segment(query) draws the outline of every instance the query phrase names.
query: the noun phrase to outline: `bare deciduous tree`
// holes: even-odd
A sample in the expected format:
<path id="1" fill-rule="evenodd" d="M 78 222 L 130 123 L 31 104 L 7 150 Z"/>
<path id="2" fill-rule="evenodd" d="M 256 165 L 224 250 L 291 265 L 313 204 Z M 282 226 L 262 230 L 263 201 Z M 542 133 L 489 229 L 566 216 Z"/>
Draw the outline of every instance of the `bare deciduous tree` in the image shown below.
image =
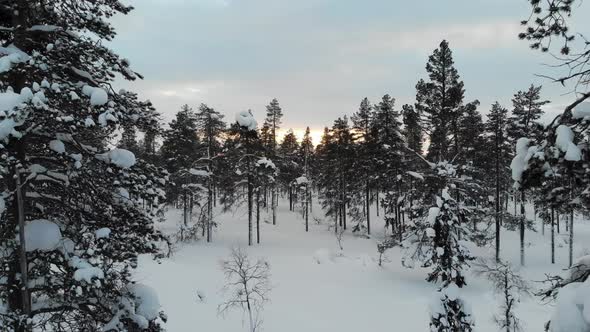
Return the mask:
<path id="1" fill-rule="evenodd" d="M 530 295 L 530 288 L 526 281 L 515 271 L 512 268 L 510 264 L 500 260 L 490 259 L 478 259 L 474 265 L 474 270 L 477 275 L 486 277 L 492 282 L 495 292 L 502 296 L 501 301 L 500 312 L 494 316 L 494 320 L 500 329 L 507 332 L 518 332 L 523 330 L 519 320 L 515 315 L 514 310 L 516 306 L 520 301 L 521 297 Z"/>
<path id="2" fill-rule="evenodd" d="M 259 331 L 262 322 L 261 312 L 265 303 L 269 301 L 269 294 L 271 290 L 270 279 L 270 266 L 268 262 L 263 259 L 259 259 L 255 262 L 252 262 L 245 251 L 240 248 L 233 248 L 229 258 L 221 262 L 226 281 L 223 290 L 228 296 L 227 300 L 218 306 L 218 312 L 221 316 L 233 309 L 241 309 L 243 313 L 248 315 L 249 323 L 249 332 L 254 332 Z"/>

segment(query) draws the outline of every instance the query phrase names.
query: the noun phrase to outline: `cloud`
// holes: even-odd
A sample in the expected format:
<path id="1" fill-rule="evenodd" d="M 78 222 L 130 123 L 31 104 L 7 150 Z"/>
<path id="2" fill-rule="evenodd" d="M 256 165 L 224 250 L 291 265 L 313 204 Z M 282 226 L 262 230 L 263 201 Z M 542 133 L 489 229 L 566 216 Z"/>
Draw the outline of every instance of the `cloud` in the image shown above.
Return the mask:
<path id="1" fill-rule="evenodd" d="M 511 48 L 521 44 L 517 38 L 520 28 L 519 23 L 511 21 L 496 20 L 487 22 L 473 23 L 440 23 L 428 26 L 403 30 L 379 28 L 371 30 L 358 35 L 366 42 L 355 42 L 347 41 L 343 49 L 364 53 L 379 51 L 392 53 L 405 52 L 430 52 L 444 39 L 450 42 L 452 49 L 479 50 L 505 48 Z"/>

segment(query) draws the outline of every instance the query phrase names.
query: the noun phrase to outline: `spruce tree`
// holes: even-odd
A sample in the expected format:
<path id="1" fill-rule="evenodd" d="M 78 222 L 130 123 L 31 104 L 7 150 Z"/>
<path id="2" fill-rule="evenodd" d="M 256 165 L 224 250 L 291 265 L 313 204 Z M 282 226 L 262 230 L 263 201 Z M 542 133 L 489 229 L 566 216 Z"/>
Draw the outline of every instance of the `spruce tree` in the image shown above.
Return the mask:
<path id="1" fill-rule="evenodd" d="M 109 21 L 112 15 L 129 13 L 133 8 L 118 1 L 56 1 L 19 0 L 1 2 L 0 9 L 0 39 L 3 45 L 10 45 L 2 50 L 2 63 L 11 62 L 0 71 L 0 95 L 2 158 L 0 162 L 2 201 L 7 206 L 0 223 L 0 271 L 0 300 L 3 304 L 0 330 L 21 332 L 34 330 L 53 331 L 161 331 L 161 321 L 166 317 L 159 312 L 154 290 L 135 282 L 133 272 L 140 254 L 159 253 L 155 242 L 164 239 L 154 228 L 153 223 L 164 196 L 161 186 L 167 181 L 163 171 L 139 159 L 129 150 L 108 146 L 124 128 L 157 125 L 156 115 L 150 102 L 140 101 L 135 93 L 111 88 L 116 76 L 131 80 L 142 77 L 130 68 L 129 62 L 105 46 L 116 34 Z M 144 311 L 141 304 L 148 301 L 152 310 Z"/>

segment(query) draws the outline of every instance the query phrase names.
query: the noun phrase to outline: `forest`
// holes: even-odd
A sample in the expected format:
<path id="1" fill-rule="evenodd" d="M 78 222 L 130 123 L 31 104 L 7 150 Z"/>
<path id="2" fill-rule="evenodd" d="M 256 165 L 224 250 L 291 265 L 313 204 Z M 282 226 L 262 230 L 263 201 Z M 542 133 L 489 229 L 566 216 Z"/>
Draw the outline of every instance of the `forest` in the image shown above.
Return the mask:
<path id="1" fill-rule="evenodd" d="M 317 276 L 318 290 L 342 284 L 325 306 L 357 308 L 338 315 L 342 321 L 361 319 L 374 305 L 394 317 L 388 326 L 366 319 L 362 326 L 368 331 L 386 328 L 408 331 L 519 331 L 590 332 L 590 214 L 590 67 L 590 42 L 569 27 L 572 14 L 587 15 L 584 5 L 575 0 L 529 0 L 517 39 L 530 46 L 531 62 L 544 53 L 554 54 L 555 64 L 545 77 L 546 85 L 515 86 L 510 104 L 484 104 L 464 97 L 468 89 L 453 57 L 453 40 L 441 40 L 425 60 L 421 79 L 415 82 L 415 102 L 399 106 L 394 91 L 378 100 L 362 98 L 323 129 L 320 142 L 313 142 L 311 125 L 300 138 L 282 122 L 289 109 L 280 104 L 281 95 L 269 101 L 266 108 L 228 114 L 207 104 L 179 105 L 171 122 L 164 121 L 160 110 L 136 92 L 115 89 L 119 80 L 137 81 L 145 78 L 133 70 L 129 61 L 106 46 L 117 34 L 110 20 L 116 15 L 133 15 L 133 8 L 116 0 L 51 1 L 0 0 L 0 276 L 0 330 L 16 332 L 51 331 L 236 331 L 241 312 L 243 331 L 298 331 L 353 331 L 308 319 L 306 327 L 271 320 L 293 309 L 292 315 L 307 315 L 283 304 L 310 290 L 301 285 L 286 296 L 283 284 L 297 285 L 304 272 L 330 275 L 330 283 Z M 411 310 L 426 312 L 403 317 L 404 306 L 361 297 L 390 282 L 399 288 L 420 286 Z M 549 102 L 543 90 L 554 83 L 568 87 L 570 103 L 548 122 L 541 121 Z M 216 301 L 207 311 L 208 323 L 184 323 L 202 307 Z M 344 304 L 337 299 L 350 288 L 362 285 L 366 289 Z M 170 300 L 177 308 L 158 300 L 168 293 L 191 298 Z M 178 282 L 187 271 L 196 281 Z M 298 262 L 302 251 L 314 259 Z M 216 325 L 226 316 L 234 325 Z M 221 279 L 225 295 L 216 294 Z M 480 301 L 485 291 L 494 301 Z M 196 309 L 185 315 L 182 306 Z"/>

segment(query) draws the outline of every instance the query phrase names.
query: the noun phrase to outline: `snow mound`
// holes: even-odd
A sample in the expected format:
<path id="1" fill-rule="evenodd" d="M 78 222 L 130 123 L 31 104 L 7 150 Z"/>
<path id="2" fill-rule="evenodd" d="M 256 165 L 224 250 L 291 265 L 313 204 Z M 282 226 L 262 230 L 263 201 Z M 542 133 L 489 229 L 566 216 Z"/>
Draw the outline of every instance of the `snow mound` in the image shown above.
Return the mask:
<path id="1" fill-rule="evenodd" d="M 557 136 L 556 139 L 556 145 L 561 151 L 566 153 L 564 159 L 570 161 L 579 161 L 581 158 L 581 152 L 577 145 L 573 142 L 574 138 L 574 134 L 570 127 L 566 125 L 560 125 L 556 131 Z"/>
<path id="2" fill-rule="evenodd" d="M 578 282 L 569 284 L 561 289 L 558 296 L 554 313 L 551 318 L 550 332 L 586 332 L 590 331 L 590 281 L 583 283 Z"/>
<path id="3" fill-rule="evenodd" d="M 525 171 L 527 167 L 527 163 L 526 159 L 528 154 L 530 139 L 524 137 L 519 139 L 518 140 L 516 146 L 516 154 L 511 163 L 512 175 L 512 179 L 518 184 L 522 179 L 522 175 L 524 171 Z"/>
<path id="4" fill-rule="evenodd" d="M 240 126 L 245 128 L 248 130 L 256 130 L 257 126 L 257 123 L 253 116 L 252 112 L 250 111 L 243 111 L 236 114 L 236 121 Z"/>
<path id="5" fill-rule="evenodd" d="M 49 142 L 49 148 L 59 154 L 62 154 L 66 152 L 64 143 L 62 141 L 58 140 L 53 140 Z"/>
<path id="6" fill-rule="evenodd" d="M 60 229 L 58 225 L 48 220 L 40 219 L 36 220 L 33 220 L 27 223 L 24 228 L 25 234 L 25 243 L 26 251 L 30 252 L 35 250 L 48 251 L 54 250 L 59 244 L 62 238 Z"/>
<path id="7" fill-rule="evenodd" d="M 76 269 L 73 276 L 76 281 L 84 281 L 87 283 L 91 283 L 94 278 L 100 279 L 104 279 L 104 272 L 99 268 L 92 265 L 86 261 L 76 256 L 73 256 L 70 261 L 70 265 Z"/>
<path id="8" fill-rule="evenodd" d="M 29 60 L 31 58 L 26 54 L 17 48 L 13 47 L 4 48 L 6 47 L 0 47 L 0 55 L 4 55 L 0 57 L 0 74 L 9 71 L 15 63 L 16 64 L 21 63 Z"/>
<path id="9" fill-rule="evenodd" d="M 306 184 L 310 181 L 304 176 L 300 176 L 302 177 L 299 177 L 295 179 L 295 183 L 298 185 Z"/>
<path id="10" fill-rule="evenodd" d="M 92 106 L 101 106 L 107 104 L 108 100 L 108 95 L 106 91 L 104 89 L 100 88 L 95 88 L 92 93 L 91 96 L 90 102 Z"/>
<path id="11" fill-rule="evenodd" d="M 3 196 L 3 195 L 0 195 L 0 215 L 5 212 L 6 206 L 5 200 Z"/>
<path id="12" fill-rule="evenodd" d="M 95 231 L 95 237 L 98 239 L 105 238 L 109 238 L 111 231 L 111 229 L 109 228 L 101 228 Z"/>
<path id="13" fill-rule="evenodd" d="M 262 157 L 256 162 L 257 166 L 261 166 L 268 167 L 274 169 L 276 169 L 276 165 L 269 159 L 265 157 Z"/>
<path id="14" fill-rule="evenodd" d="M 574 119 L 581 119 L 590 116 L 590 102 L 584 102 L 575 107 L 573 111 L 572 110 L 572 115 Z"/>
<path id="15" fill-rule="evenodd" d="M 194 169 L 191 168 L 189 171 L 190 174 L 197 176 L 207 177 L 211 175 L 208 171 L 204 170 L 200 170 Z"/>
<path id="16" fill-rule="evenodd" d="M 34 96 L 32 92 L 29 88 L 23 88 L 20 94 L 9 90 L 5 92 L 0 92 L 0 114 L 5 114 L 12 111 L 21 104 L 26 103 L 32 100 Z M 15 126 L 21 125 L 12 118 L 5 118 L 4 120 L 0 120 L 0 140 L 4 140 L 10 135 L 17 137 L 20 135 L 15 131 Z"/>
<path id="17" fill-rule="evenodd" d="M 411 171 L 407 171 L 406 173 L 411 176 L 415 178 L 420 180 L 424 180 L 424 176 L 422 174 L 415 172 Z"/>
<path id="18" fill-rule="evenodd" d="M 318 264 L 326 264 L 333 263 L 335 262 L 335 258 L 339 256 L 343 256 L 340 254 L 336 254 L 329 250 L 325 248 L 321 248 L 321 249 L 316 250 L 313 256 L 314 261 Z"/>
<path id="19" fill-rule="evenodd" d="M 157 318 L 159 314 L 161 306 L 157 293 L 154 289 L 146 285 L 142 284 L 135 284 L 130 287 L 130 292 L 134 294 L 135 298 L 136 310 L 136 314 L 143 317 L 149 321 L 153 320 Z"/>
<path id="20" fill-rule="evenodd" d="M 131 167 L 136 164 L 136 158 L 134 154 L 130 151 L 123 149 L 116 148 L 106 153 L 95 155 L 100 160 L 114 164 L 122 168 L 126 169 Z"/>

